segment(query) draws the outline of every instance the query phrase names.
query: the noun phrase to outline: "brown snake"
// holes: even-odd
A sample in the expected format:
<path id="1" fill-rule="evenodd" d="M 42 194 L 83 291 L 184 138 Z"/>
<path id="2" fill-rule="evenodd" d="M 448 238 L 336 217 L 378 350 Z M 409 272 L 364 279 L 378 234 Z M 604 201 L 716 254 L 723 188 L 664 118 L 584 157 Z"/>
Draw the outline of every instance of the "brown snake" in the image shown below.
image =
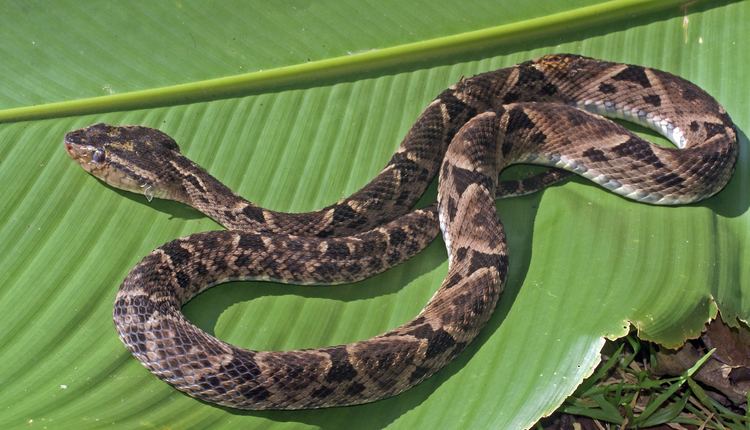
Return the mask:
<path id="1" fill-rule="evenodd" d="M 504 286 L 508 264 L 505 237 L 493 206 L 499 172 L 512 163 L 540 164 L 577 173 L 627 198 L 657 204 L 683 204 L 709 197 L 722 189 L 732 174 L 738 150 L 735 128 L 726 111 L 709 95 L 686 80 L 658 70 L 570 55 L 549 55 L 536 60 L 464 79 L 440 94 L 419 117 L 385 168 L 375 179 L 350 197 L 314 213 L 290 214 L 268 211 L 244 200 L 179 153 L 176 142 L 160 131 L 137 126 L 117 127 L 100 124 L 66 134 L 65 148 L 83 168 L 115 187 L 187 203 L 223 224 L 229 230 L 200 233 L 169 242 L 148 255 L 128 274 L 117 295 L 113 316 L 120 338 L 135 357 L 160 378 L 189 395 L 217 404 L 244 409 L 299 409 L 366 403 L 400 393 L 435 373 L 459 353 L 488 321 Z M 338 283 L 359 280 L 382 271 L 417 253 L 438 234 L 438 219 L 449 254 L 449 270 L 441 286 L 416 318 L 386 333 L 364 341 L 324 348 L 276 352 L 245 350 L 215 339 L 184 319 L 180 306 L 202 291 L 226 280 L 257 279 L 299 283 Z M 657 130 L 680 149 L 653 146 L 617 124 L 584 110 L 627 119 Z M 566 176 L 554 170 L 520 183 L 504 183 L 499 195 L 533 191 Z M 438 205 L 407 213 L 439 171 Z"/>

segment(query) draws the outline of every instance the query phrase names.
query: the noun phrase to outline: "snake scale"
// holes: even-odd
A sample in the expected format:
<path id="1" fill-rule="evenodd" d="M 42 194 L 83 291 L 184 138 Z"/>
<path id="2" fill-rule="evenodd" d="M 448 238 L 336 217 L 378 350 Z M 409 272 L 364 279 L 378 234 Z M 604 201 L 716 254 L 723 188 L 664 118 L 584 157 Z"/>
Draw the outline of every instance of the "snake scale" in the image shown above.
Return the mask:
<path id="1" fill-rule="evenodd" d="M 537 190 L 566 176 L 555 169 L 523 181 L 498 183 L 498 173 L 512 163 L 536 163 L 581 175 L 624 197 L 654 204 L 685 204 L 709 197 L 723 188 L 732 174 L 738 151 L 736 132 L 729 115 L 711 96 L 687 80 L 659 70 L 558 53 L 462 80 L 444 91 L 423 111 L 381 173 L 357 193 L 317 212 L 291 214 L 269 211 L 244 200 L 180 153 L 177 144 L 163 132 L 144 127 L 97 124 L 65 135 L 66 151 L 86 170 L 114 187 L 189 204 L 228 228 L 179 238 L 156 249 L 133 268 L 120 287 L 114 307 L 114 321 L 120 338 L 133 355 L 155 375 L 185 393 L 208 402 L 243 409 L 297 409 L 359 404 L 398 394 L 430 376 L 459 354 L 488 321 L 501 293 L 509 269 L 505 236 L 494 207 L 495 194 L 510 195 Z M 233 346 L 204 333 L 184 318 L 180 306 L 202 291 L 226 280 L 256 279 L 308 284 L 351 282 L 381 272 L 417 253 L 438 234 L 441 229 L 449 256 L 448 274 L 432 298 L 413 320 L 373 338 L 344 345 L 292 351 L 252 351 Z M 597 114 L 629 120 L 650 127 L 668 138 L 677 148 L 655 146 Z M 438 202 L 426 208 L 409 211 L 435 175 L 439 175 Z"/>

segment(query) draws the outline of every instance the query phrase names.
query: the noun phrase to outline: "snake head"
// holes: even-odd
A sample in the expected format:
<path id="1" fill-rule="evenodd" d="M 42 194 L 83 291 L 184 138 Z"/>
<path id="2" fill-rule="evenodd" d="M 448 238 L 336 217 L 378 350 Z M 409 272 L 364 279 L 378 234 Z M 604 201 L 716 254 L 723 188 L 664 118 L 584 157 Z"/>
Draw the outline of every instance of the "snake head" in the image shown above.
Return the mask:
<path id="1" fill-rule="evenodd" d="M 158 130 L 140 126 L 115 126 L 101 123 L 67 133 L 64 139 L 64 145 L 67 152 L 83 169 L 110 185 L 128 191 L 145 194 L 150 199 L 155 194 L 161 196 L 168 192 L 162 184 L 165 171 L 169 171 L 168 160 L 180 156 L 178 146 L 172 138 Z"/>

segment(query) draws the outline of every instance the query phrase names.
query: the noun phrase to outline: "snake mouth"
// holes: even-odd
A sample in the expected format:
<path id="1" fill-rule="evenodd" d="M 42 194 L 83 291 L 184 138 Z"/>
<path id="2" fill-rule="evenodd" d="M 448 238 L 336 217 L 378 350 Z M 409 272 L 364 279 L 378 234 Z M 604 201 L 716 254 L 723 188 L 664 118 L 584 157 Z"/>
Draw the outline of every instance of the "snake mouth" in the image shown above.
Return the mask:
<path id="1" fill-rule="evenodd" d="M 63 144 L 66 151 L 71 158 L 87 172 L 108 184 L 120 188 L 124 188 L 123 186 L 126 182 L 124 178 L 117 174 L 117 170 L 112 167 L 109 161 L 103 156 L 104 152 L 103 148 L 88 144 L 82 140 L 79 131 L 75 131 L 67 134 L 63 140 Z"/>
<path id="2" fill-rule="evenodd" d="M 64 147 L 69 156 L 84 170 L 99 180 L 112 187 L 131 192 L 145 195 L 150 202 L 154 196 L 162 196 L 150 181 L 145 178 L 136 178 L 132 170 L 124 169 L 116 162 L 117 156 L 111 153 L 107 145 L 93 144 L 86 140 L 85 129 L 68 132 L 63 140 Z"/>
<path id="3" fill-rule="evenodd" d="M 72 144 L 66 141 L 64 141 L 64 146 L 69 155 L 70 156 L 74 158 L 75 158 L 75 153 Z"/>
<path id="4" fill-rule="evenodd" d="M 89 145 L 85 145 L 74 142 L 68 139 L 67 135 L 63 142 L 64 147 L 69 156 L 86 170 L 90 172 L 100 163 L 95 163 L 93 159 L 93 154 L 96 149 Z"/>
<path id="5" fill-rule="evenodd" d="M 79 145 L 72 143 L 66 139 L 63 143 L 66 151 L 71 158 L 78 163 L 83 165 L 85 163 L 90 162 L 91 157 L 86 155 L 91 153 L 91 150 L 86 151 Z"/>

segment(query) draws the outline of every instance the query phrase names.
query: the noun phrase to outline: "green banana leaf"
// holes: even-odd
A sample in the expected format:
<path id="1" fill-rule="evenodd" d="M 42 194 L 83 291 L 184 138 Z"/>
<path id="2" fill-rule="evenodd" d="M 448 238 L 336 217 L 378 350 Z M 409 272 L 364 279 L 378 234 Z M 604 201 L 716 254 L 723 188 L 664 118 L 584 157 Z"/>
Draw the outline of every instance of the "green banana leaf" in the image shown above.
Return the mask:
<path id="1" fill-rule="evenodd" d="M 674 347 L 697 334 L 719 309 L 729 324 L 747 323 L 750 312 L 750 231 L 747 138 L 742 132 L 750 126 L 748 29 L 750 2 L 609 0 L 479 1 L 462 4 L 448 0 L 363 2 L 356 0 L 245 2 L 162 1 L 103 2 L 0 0 L 0 184 L 0 428 L 527 428 L 557 407 L 595 367 L 605 338 L 618 338 L 635 326 L 641 337 Z M 579 178 L 531 196 L 498 201 L 498 211 L 508 233 L 511 256 L 510 279 L 495 315 L 476 341 L 450 365 L 422 384 L 394 398 L 362 406 L 306 411 L 241 412 L 202 403 L 179 393 L 148 373 L 120 344 L 111 321 L 113 298 L 128 270 L 154 247 L 179 236 L 221 227 L 189 208 L 111 189 L 85 173 L 68 158 L 61 143 L 65 132 L 97 122 L 156 126 L 176 138 L 184 152 L 240 194 L 268 208 L 285 211 L 315 210 L 357 190 L 380 170 L 424 106 L 442 89 L 462 77 L 506 66 L 551 52 L 569 52 L 660 68 L 688 78 L 715 96 L 727 109 L 740 129 L 742 150 L 734 179 L 719 196 L 687 207 L 667 208 L 629 202 Z M 250 282 L 224 284 L 203 294 L 185 306 L 185 314 L 200 327 L 234 344 L 255 349 L 286 349 L 330 345 L 368 338 L 413 318 L 437 288 L 448 267 L 442 240 L 438 240 L 409 262 L 364 282 L 336 287 L 306 287 Z M 434 187 L 423 202 L 435 198 Z"/>

